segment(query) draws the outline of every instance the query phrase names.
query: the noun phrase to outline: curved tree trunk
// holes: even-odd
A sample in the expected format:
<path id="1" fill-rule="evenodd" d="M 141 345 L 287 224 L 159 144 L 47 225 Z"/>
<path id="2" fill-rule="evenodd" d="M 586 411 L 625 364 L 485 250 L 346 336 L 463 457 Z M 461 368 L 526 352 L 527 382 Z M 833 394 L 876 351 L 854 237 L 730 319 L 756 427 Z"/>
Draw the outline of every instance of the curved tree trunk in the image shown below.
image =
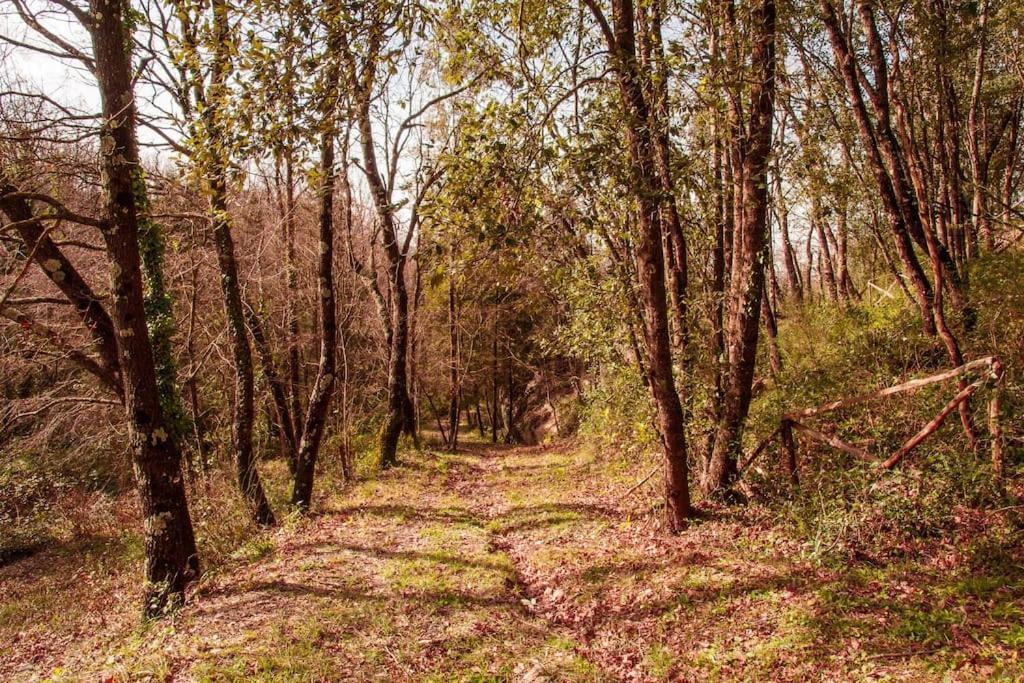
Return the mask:
<path id="1" fill-rule="evenodd" d="M 587 0 L 587 5 L 601 26 L 617 72 L 617 83 L 626 118 L 625 127 L 632 170 L 632 188 L 638 211 L 640 232 L 636 252 L 636 264 L 643 315 L 645 345 L 647 351 L 649 384 L 656 407 L 665 457 L 666 501 L 666 522 L 673 531 L 680 530 L 692 512 L 689 496 L 685 417 L 673 374 L 671 344 L 665 282 L 665 262 L 662 245 L 664 231 L 659 195 L 663 192 L 662 177 L 658 174 L 656 142 L 653 138 L 654 118 L 644 94 L 643 79 L 637 60 L 634 7 L 631 0 L 613 0 L 611 25 L 594 0 Z"/>
<path id="2" fill-rule="evenodd" d="M 226 200 L 226 186 L 222 169 L 216 169 L 210 184 L 210 203 L 214 218 L 214 242 L 216 246 L 222 291 L 235 372 L 235 396 L 233 413 L 235 444 L 235 468 L 239 487 L 249 505 L 256 523 L 264 526 L 273 525 L 276 521 L 264 491 L 253 450 L 254 394 L 253 362 L 247 334 L 243 307 Z"/>

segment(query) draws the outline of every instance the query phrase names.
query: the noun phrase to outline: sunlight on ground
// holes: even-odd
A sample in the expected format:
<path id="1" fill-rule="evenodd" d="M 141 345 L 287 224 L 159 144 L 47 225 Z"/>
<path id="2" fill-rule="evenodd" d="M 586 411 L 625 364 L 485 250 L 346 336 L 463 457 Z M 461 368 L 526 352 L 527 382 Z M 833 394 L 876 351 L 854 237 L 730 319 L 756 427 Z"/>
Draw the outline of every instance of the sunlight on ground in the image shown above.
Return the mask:
<path id="1" fill-rule="evenodd" d="M 631 678 L 643 680 L 801 680 L 891 677 L 909 680 L 940 680 L 947 674 L 965 678 L 1024 676 L 1018 654 L 1024 643 L 1019 576 L 949 576 L 914 565 L 834 567 L 807 559 L 800 546 L 770 525 L 722 512 L 675 538 L 662 534 L 655 515 L 623 495 L 622 474 L 595 456 L 567 446 L 512 449 L 470 442 L 461 453 L 427 452 L 406 455 L 402 466 L 330 495 L 320 514 L 249 542 L 236 551 L 234 567 L 207 578 L 186 609 L 172 619 L 142 627 L 112 645 L 98 662 L 84 649 L 53 674 L 52 680 L 94 680 L 102 674 L 120 680 L 183 678 L 216 681 L 270 680 L 593 681 Z M 3 610 L 6 621 L 44 606 L 17 602 Z"/>

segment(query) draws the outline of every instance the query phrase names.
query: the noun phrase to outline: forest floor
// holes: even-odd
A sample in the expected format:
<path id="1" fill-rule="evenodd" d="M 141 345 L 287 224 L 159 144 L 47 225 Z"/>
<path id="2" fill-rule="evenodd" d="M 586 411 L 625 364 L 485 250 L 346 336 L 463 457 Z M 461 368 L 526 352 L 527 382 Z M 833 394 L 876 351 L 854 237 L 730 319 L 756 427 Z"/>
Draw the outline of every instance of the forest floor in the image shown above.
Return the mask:
<path id="1" fill-rule="evenodd" d="M 0 568 L 0 623 L 22 622 L 17 632 L 0 631 L 0 680 L 102 680 L 440 681 L 767 680 L 1021 680 L 1024 639 L 1022 574 L 977 576 L 922 560 L 892 565 L 826 563 L 815 560 L 779 526 L 752 510 L 711 512 L 678 537 L 663 534 L 649 494 L 625 495 L 637 478 L 638 468 L 616 467 L 573 442 L 531 448 L 469 443 L 456 454 L 428 451 L 406 454 L 400 467 L 325 495 L 315 517 L 292 521 L 246 545 L 236 562 L 209 573 L 175 616 L 139 626 L 131 587 L 137 574 L 91 564 L 61 573 L 59 563 L 82 562 L 82 548 L 56 556 L 45 553 Z"/>

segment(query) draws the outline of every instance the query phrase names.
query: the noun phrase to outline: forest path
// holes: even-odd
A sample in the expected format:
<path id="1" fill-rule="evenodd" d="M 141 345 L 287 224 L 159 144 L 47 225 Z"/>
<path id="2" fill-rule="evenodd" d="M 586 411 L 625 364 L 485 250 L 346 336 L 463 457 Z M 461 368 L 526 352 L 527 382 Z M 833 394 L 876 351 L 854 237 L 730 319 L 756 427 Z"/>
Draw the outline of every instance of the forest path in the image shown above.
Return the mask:
<path id="1" fill-rule="evenodd" d="M 609 677 L 577 653 L 568 629 L 540 616 L 543 590 L 527 584 L 517 563 L 517 532 L 562 524 L 581 515 L 603 516 L 607 511 L 574 504 L 543 484 L 566 467 L 567 454 L 548 448 L 512 448 L 472 442 L 455 453 L 432 451 L 405 454 L 401 466 L 330 496 L 316 516 L 284 527 L 274 535 L 274 545 L 255 548 L 266 556 L 209 578 L 172 623 L 153 626 L 108 656 L 104 671 L 131 679 L 151 672 L 156 678 L 234 680 L 505 680 L 601 680 Z"/>
<path id="2" fill-rule="evenodd" d="M 21 680 L 40 680 L 61 665 L 51 680 L 246 681 L 483 681 L 846 680 L 987 680 L 1002 672 L 1019 681 L 1020 573 L 979 577 L 906 561 L 887 566 L 813 562 L 802 544 L 760 508 L 710 508 L 681 535 L 661 530 L 656 480 L 626 496 L 650 466 L 644 457 L 571 441 L 528 449 L 468 441 L 457 453 L 429 450 L 403 453 L 401 466 L 333 491 L 324 476 L 314 516 L 290 520 L 244 545 L 229 564 L 209 570 L 182 610 L 168 618 L 138 627 L 127 587 L 96 627 L 59 641 Z M 49 610 L 50 632 L 64 634 L 61 611 Z M 71 578 L 85 588 L 104 576 L 102 568 L 81 578 Z M 135 577 L 126 573 L 116 581 L 126 585 Z"/>

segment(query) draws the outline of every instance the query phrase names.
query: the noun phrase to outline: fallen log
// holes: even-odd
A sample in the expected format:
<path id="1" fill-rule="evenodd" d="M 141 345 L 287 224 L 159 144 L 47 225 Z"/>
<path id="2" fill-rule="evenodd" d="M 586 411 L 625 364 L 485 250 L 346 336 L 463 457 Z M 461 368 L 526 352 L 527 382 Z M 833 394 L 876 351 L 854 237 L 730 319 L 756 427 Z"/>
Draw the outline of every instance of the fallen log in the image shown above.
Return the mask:
<path id="1" fill-rule="evenodd" d="M 763 451 L 775 436 L 778 435 L 783 428 L 782 423 L 759 443 L 753 450 L 737 467 L 738 472 L 741 473 L 745 471 Z"/>
<path id="2" fill-rule="evenodd" d="M 947 403 L 937 415 L 888 459 L 882 463 L 881 468 L 890 469 L 931 434 L 935 432 L 950 413 L 957 408 L 982 386 L 991 380 L 995 385 L 1000 383 L 1004 370 L 1002 363 L 998 358 L 990 357 L 991 372 L 963 389 Z M 992 448 L 993 468 L 997 476 L 1001 475 L 1002 463 L 1001 432 L 998 419 L 999 405 L 997 391 L 993 398 L 994 406 L 990 403 L 989 410 L 990 428 L 993 439 Z"/>
<path id="3" fill-rule="evenodd" d="M 846 443 L 834 435 L 830 435 L 819 432 L 801 423 L 794 420 L 789 420 L 792 427 L 812 440 L 828 445 L 836 449 L 850 454 L 871 463 L 877 462 L 868 452 Z"/>
<path id="4" fill-rule="evenodd" d="M 986 379 L 982 378 L 969 385 L 962 390 L 942 408 L 939 413 L 916 434 L 891 456 L 880 465 L 885 469 L 890 469 L 940 427 L 948 415 L 955 410 L 976 391 L 983 385 Z"/>
<path id="5" fill-rule="evenodd" d="M 805 419 L 855 405 L 918 389 L 928 385 L 952 379 L 964 374 L 984 368 L 990 368 L 998 364 L 998 359 L 993 356 L 988 356 L 967 363 L 947 371 L 926 377 L 913 380 L 868 393 L 841 399 L 825 404 L 784 414 L 783 419 L 794 420 Z"/>

